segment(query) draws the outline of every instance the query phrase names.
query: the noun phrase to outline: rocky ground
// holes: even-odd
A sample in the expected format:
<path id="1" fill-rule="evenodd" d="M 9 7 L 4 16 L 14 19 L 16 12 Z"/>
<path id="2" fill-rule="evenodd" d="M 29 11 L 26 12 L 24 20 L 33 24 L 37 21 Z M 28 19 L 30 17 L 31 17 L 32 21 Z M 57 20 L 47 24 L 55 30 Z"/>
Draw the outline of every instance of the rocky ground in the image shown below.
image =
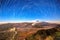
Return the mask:
<path id="1" fill-rule="evenodd" d="M 48 23 L 42 22 L 44 23 L 11 23 L 0 25 L 0 40 L 60 40 L 60 24 L 54 24 Z"/>

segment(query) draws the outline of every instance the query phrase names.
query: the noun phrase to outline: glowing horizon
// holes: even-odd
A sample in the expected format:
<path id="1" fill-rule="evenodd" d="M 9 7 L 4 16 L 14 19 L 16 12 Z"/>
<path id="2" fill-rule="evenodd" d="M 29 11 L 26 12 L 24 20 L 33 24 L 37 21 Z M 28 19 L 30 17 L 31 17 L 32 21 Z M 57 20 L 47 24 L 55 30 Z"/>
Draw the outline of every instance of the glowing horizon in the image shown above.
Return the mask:
<path id="1" fill-rule="evenodd" d="M 39 21 L 40 22 L 44 22 L 55 23 L 60 23 L 60 21 L 48 21 L 36 20 L 30 20 L 28 21 L 4 21 L 0 22 L 1 23 L 17 23 L 28 22 L 35 22 Z"/>

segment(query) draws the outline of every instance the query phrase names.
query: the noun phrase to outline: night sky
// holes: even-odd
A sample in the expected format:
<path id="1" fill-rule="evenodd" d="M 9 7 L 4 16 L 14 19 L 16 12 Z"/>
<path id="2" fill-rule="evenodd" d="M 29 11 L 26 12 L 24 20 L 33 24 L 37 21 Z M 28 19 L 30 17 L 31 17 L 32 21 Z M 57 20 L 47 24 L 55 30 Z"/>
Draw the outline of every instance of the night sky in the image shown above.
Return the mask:
<path id="1" fill-rule="evenodd" d="M 12 21 L 25 21 L 36 20 L 37 19 L 43 21 L 49 21 L 47 20 L 52 21 L 60 21 L 60 0 L 0 0 L 0 22 L 4 22 L 7 21 L 5 22 Z"/>

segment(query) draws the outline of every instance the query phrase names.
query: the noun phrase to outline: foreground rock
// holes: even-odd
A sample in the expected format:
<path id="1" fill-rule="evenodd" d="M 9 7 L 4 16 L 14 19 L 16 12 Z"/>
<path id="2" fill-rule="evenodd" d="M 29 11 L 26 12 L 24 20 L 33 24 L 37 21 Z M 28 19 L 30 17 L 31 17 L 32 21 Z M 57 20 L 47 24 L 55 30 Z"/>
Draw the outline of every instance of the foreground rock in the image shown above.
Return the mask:
<path id="1" fill-rule="evenodd" d="M 56 24 L 46 23 L 42 22 L 44 23 L 11 23 L 0 25 L 0 40 L 60 40 L 60 24 Z"/>

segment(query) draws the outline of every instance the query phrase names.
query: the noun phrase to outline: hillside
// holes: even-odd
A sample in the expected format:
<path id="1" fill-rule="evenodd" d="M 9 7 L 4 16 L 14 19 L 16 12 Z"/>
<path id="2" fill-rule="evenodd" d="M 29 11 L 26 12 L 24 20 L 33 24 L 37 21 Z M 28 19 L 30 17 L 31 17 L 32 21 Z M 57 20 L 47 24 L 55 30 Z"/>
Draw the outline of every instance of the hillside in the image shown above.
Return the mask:
<path id="1" fill-rule="evenodd" d="M 41 22 L 35 23 L 37 22 L 27 23 L 29 22 L 26 22 L 22 23 L 11 23 L 1 24 L 0 27 L 0 40 L 9 40 L 7 39 L 14 40 L 60 40 L 60 24 L 54 23 Z"/>

